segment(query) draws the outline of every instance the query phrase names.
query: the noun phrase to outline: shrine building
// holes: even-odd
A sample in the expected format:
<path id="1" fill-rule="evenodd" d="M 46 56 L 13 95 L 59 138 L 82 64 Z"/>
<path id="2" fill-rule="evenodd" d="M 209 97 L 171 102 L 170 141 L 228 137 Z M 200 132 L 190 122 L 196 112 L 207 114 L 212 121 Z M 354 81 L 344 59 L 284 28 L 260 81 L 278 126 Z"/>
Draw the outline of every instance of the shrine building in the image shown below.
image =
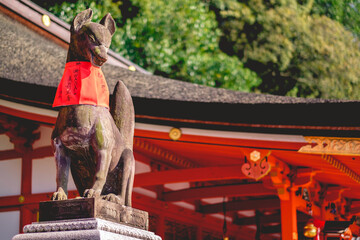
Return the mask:
<path id="1" fill-rule="evenodd" d="M 207 87 L 153 75 L 110 50 L 109 60 L 102 68 L 111 93 L 118 80 L 122 80 L 132 94 L 135 110 L 135 121 L 134 154 L 136 161 L 136 171 L 133 195 L 133 207 L 149 212 L 150 230 L 165 239 L 198 240 L 228 239 L 232 240 L 275 239 L 291 240 L 303 239 L 309 225 L 314 224 L 323 240 L 327 236 L 326 227 L 341 221 L 345 228 L 351 230 L 350 234 L 342 232 L 342 237 L 326 239 L 344 239 L 352 233 L 353 239 L 359 235 L 356 218 L 360 213 L 360 119 L 356 113 L 360 106 L 360 101 L 354 101 L 298 98 L 250 93 Z M 23 226 L 38 220 L 38 202 L 49 200 L 56 189 L 54 156 L 51 145 L 51 133 L 57 117 L 57 110 L 52 108 L 53 99 L 64 69 L 70 36 L 69 25 L 28 0 L 0 0 L 0 7 L 0 82 L 0 239 L 8 239 L 22 231 Z M 69 199 L 79 196 L 72 179 L 69 184 Z"/>

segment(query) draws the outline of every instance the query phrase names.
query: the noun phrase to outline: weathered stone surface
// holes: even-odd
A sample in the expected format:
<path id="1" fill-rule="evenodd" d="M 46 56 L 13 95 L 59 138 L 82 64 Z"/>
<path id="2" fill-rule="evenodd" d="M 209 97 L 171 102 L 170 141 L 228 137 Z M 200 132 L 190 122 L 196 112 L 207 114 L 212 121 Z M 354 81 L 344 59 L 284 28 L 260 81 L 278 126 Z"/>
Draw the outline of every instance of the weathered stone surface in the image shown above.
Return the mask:
<path id="1" fill-rule="evenodd" d="M 81 198 L 77 199 L 54 201 L 40 202 L 39 209 L 39 222 L 72 219 L 97 218 L 119 223 L 125 224 L 132 227 L 148 230 L 148 214 L 147 212 L 136 209 L 98 198 Z"/>
<path id="2" fill-rule="evenodd" d="M 161 238 L 153 233 L 148 231 L 120 224 L 97 218 L 86 218 L 82 219 L 40 222 L 29 224 L 24 227 L 24 234 L 18 234 L 11 240 L 50 240 L 59 239 L 96 240 L 161 240 Z"/>

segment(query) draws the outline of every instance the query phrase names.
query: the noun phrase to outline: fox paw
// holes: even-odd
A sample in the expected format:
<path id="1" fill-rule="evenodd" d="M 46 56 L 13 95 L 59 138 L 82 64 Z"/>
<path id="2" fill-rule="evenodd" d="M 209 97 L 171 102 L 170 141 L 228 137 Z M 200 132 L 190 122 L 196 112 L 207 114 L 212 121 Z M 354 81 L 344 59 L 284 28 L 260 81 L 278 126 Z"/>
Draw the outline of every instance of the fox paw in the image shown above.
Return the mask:
<path id="1" fill-rule="evenodd" d="M 92 198 L 99 197 L 101 193 L 101 191 L 99 190 L 90 189 L 86 189 L 84 192 L 83 197 L 88 198 Z"/>
<path id="2" fill-rule="evenodd" d="M 111 193 L 103 196 L 102 195 L 102 199 L 112 202 L 119 204 L 124 205 L 124 202 L 122 198 L 114 194 Z"/>
<path id="3" fill-rule="evenodd" d="M 59 187 L 56 193 L 55 191 L 52 196 L 51 200 L 67 200 L 67 195 L 63 189 L 64 188 Z"/>

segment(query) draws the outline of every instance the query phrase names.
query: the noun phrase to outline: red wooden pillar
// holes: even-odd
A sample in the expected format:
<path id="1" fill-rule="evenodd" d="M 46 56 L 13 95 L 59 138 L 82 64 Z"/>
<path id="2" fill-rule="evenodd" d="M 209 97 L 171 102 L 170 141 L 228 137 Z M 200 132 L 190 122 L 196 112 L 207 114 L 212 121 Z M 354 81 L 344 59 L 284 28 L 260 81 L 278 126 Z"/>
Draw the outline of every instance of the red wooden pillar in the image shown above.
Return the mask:
<path id="1" fill-rule="evenodd" d="M 291 190 L 290 190 L 288 199 L 281 199 L 280 197 L 281 217 L 281 224 L 282 240 L 298 240 L 297 223 L 296 202 L 295 195 L 295 191 Z"/>
<path id="2" fill-rule="evenodd" d="M 22 162 L 22 169 L 21 190 L 21 196 L 19 199 L 19 203 L 23 202 L 27 196 L 31 195 L 32 189 L 31 190 L 32 180 L 32 158 L 28 156 L 30 155 L 29 153 L 30 149 L 23 153 Z M 20 232 L 22 232 L 24 226 L 31 223 L 33 219 L 33 214 L 31 210 L 26 206 L 22 205 L 20 209 Z"/>
<path id="3" fill-rule="evenodd" d="M 156 229 L 156 234 L 162 238 L 163 240 L 165 237 L 165 219 L 163 214 L 160 214 L 158 218 Z"/>
<path id="4" fill-rule="evenodd" d="M 203 239 L 202 232 L 203 231 L 202 226 L 199 225 L 197 228 L 196 237 L 197 240 L 202 240 Z"/>
<path id="5" fill-rule="evenodd" d="M 291 183 L 288 175 L 290 171 L 289 167 L 284 163 L 270 156 L 271 163 L 272 167 L 269 175 L 272 181 L 274 187 L 277 188 L 278 196 L 280 200 L 281 220 L 281 228 L 282 240 L 298 240 L 297 225 L 297 217 L 296 208 L 297 206 L 295 193 L 295 189 L 291 188 Z"/>
<path id="6" fill-rule="evenodd" d="M 32 180 L 32 159 L 31 155 L 32 147 L 33 143 L 40 138 L 40 132 L 36 132 L 40 125 L 23 119 L 14 118 L 9 116 L 4 115 L 0 117 L 0 122 L 3 126 L 4 133 L 8 136 L 10 140 L 14 145 L 14 150 L 22 156 L 21 184 L 21 195 L 18 200 L 18 206 L 20 206 L 20 232 L 22 232 L 23 226 L 32 222 L 33 214 L 31 206 L 24 206 L 23 202 L 27 199 L 24 199 L 30 195 L 31 195 L 32 189 L 31 190 Z"/>
<path id="7" fill-rule="evenodd" d="M 20 209 L 20 227 L 19 232 L 21 233 L 23 232 L 23 228 L 24 226 L 33 222 L 33 214 L 31 210 L 27 206 L 23 205 Z"/>
<path id="8" fill-rule="evenodd" d="M 32 176 L 32 158 L 28 156 L 30 155 L 28 151 L 26 151 L 23 156 L 22 159 L 22 174 L 21 189 L 21 193 L 23 196 L 28 195 L 30 195 L 32 190 L 31 188 L 32 182 L 31 184 Z"/>

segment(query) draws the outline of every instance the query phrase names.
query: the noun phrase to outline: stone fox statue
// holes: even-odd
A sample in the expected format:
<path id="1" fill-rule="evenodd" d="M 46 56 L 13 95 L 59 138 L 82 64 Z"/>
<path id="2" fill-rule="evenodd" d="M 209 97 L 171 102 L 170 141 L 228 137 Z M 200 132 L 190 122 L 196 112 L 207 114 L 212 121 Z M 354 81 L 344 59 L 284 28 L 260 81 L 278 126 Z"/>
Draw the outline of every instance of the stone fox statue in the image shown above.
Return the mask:
<path id="1" fill-rule="evenodd" d="M 113 95 L 112 104 L 109 112 L 109 95 L 108 88 L 100 67 L 107 59 L 107 52 L 110 45 L 112 36 L 115 30 L 115 22 L 109 13 L 98 23 L 91 22 L 92 16 L 92 10 L 88 9 L 76 15 L 71 26 L 71 37 L 64 74 L 58 87 L 53 106 L 60 107 L 58 116 L 52 136 L 52 140 L 57 170 L 56 180 L 57 184 L 57 190 L 53 195 L 52 200 L 67 200 L 67 187 L 70 168 L 76 186 L 81 196 L 86 197 L 100 197 L 115 202 L 131 207 L 131 195 L 133 186 L 135 162 L 133 155 L 134 109 L 130 93 L 121 81 L 117 83 Z"/>

